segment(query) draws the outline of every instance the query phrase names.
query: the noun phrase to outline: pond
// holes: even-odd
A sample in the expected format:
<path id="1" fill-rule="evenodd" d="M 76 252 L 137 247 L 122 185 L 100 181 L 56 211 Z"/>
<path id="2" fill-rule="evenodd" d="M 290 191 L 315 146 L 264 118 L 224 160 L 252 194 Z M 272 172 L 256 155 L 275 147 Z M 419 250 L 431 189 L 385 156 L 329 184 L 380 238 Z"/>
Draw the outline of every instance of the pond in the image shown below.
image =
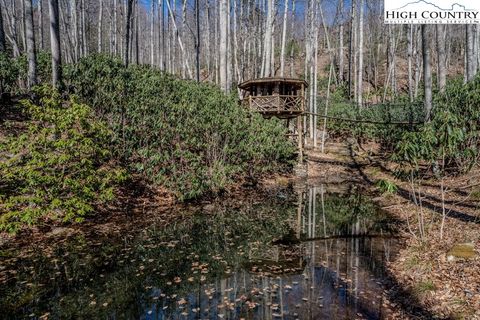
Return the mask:
<path id="1" fill-rule="evenodd" d="M 17 251 L 5 249 L 0 252 L 0 313 L 4 319 L 33 318 L 66 319 L 298 319 L 350 319 L 354 318 L 377 319 L 384 316 L 383 296 L 387 262 L 393 258 L 399 247 L 392 222 L 362 190 L 352 185 L 340 186 L 320 185 L 313 187 L 280 190 L 262 200 L 243 201 L 241 206 L 218 205 L 208 213 L 200 210 L 184 221 L 170 224 L 167 228 L 151 224 L 147 228 L 133 229 L 127 234 L 99 235 L 93 240 L 77 234 L 41 250 L 32 249 L 19 257 Z"/>

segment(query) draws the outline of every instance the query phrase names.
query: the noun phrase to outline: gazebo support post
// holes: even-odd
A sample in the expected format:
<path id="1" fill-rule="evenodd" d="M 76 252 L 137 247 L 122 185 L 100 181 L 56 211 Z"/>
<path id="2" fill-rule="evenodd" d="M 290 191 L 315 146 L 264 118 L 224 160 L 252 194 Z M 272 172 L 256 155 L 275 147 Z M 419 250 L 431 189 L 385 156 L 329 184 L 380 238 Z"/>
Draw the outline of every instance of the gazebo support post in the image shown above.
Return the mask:
<path id="1" fill-rule="evenodd" d="M 303 162 L 303 116 L 301 115 L 297 117 L 297 121 L 298 141 L 298 158 L 299 164 L 302 164 Z"/>

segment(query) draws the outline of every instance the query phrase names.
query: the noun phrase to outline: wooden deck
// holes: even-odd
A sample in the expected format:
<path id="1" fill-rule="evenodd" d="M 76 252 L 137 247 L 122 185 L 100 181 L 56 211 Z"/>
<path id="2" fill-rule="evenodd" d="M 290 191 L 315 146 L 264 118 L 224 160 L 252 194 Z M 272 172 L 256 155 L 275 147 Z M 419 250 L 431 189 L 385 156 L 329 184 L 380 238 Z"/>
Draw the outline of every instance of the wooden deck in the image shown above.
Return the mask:
<path id="1" fill-rule="evenodd" d="M 261 113 L 263 116 L 268 117 L 289 118 L 293 118 L 297 117 L 303 113 L 303 108 L 305 101 L 303 96 L 287 95 L 273 95 L 269 96 L 248 96 L 242 100 L 242 105 L 254 111 Z"/>

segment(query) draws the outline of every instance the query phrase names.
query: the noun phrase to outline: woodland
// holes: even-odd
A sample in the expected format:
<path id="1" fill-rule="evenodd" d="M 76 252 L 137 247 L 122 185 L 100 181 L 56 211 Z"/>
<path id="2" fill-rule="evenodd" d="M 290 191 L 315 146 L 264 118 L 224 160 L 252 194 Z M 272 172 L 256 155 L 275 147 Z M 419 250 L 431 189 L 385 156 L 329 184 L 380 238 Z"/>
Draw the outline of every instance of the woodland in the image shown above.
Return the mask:
<path id="1" fill-rule="evenodd" d="M 138 196 L 138 190 L 149 189 L 149 202 L 170 200 L 175 205 L 198 205 L 259 187 L 265 179 L 273 177 L 297 181 L 296 172 L 306 170 L 324 177 L 343 168 L 357 168 L 355 175 L 402 224 L 400 234 L 407 239 L 398 262 L 390 266 L 395 279 L 417 295 L 420 304 L 438 317 L 480 318 L 480 279 L 469 279 L 476 287 L 466 291 L 461 269 L 480 267 L 478 225 L 480 217 L 480 76 L 480 26 L 473 24 L 402 25 L 384 24 L 383 0 L 0 0 L 0 233 L 4 243 L 55 228 L 74 228 L 107 216 Z M 299 129 L 276 118 L 267 119 L 239 105 L 243 93 L 237 86 L 245 80 L 270 77 L 304 79 L 309 85 L 305 93 L 305 111 L 302 118 L 306 160 L 299 164 L 297 143 L 287 136 Z M 472 244 L 474 260 L 464 259 L 453 269 L 445 265 L 449 249 L 457 243 Z M 456 272 L 449 281 L 442 279 L 442 273 Z M 413 313 L 400 313 L 399 318 L 409 318 Z"/>

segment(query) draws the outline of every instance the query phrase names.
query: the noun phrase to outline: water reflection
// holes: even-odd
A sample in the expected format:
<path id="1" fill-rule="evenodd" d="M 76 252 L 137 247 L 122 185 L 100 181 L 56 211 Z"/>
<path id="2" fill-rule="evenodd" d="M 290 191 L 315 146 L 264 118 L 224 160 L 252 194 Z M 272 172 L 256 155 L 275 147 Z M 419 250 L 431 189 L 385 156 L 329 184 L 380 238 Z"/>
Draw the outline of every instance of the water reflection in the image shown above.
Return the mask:
<path id="1" fill-rule="evenodd" d="M 396 251 L 397 241 L 389 236 L 392 232 L 388 218 L 360 191 L 351 186 L 337 190 L 331 186 L 321 185 L 269 198 L 263 202 L 246 204 L 240 209 L 220 208 L 213 216 L 200 212 L 191 219 L 165 228 L 151 227 L 124 235 L 98 237 L 94 241 L 80 237 L 72 238 L 39 252 L 33 248 L 20 258 L 15 258 L 17 252 L 2 250 L 0 269 L 1 288 L 0 313 L 8 319 L 46 316 L 50 318 L 167 319 L 347 319 L 357 318 L 378 319 L 384 316 L 382 305 L 383 281 L 385 264 Z"/>

